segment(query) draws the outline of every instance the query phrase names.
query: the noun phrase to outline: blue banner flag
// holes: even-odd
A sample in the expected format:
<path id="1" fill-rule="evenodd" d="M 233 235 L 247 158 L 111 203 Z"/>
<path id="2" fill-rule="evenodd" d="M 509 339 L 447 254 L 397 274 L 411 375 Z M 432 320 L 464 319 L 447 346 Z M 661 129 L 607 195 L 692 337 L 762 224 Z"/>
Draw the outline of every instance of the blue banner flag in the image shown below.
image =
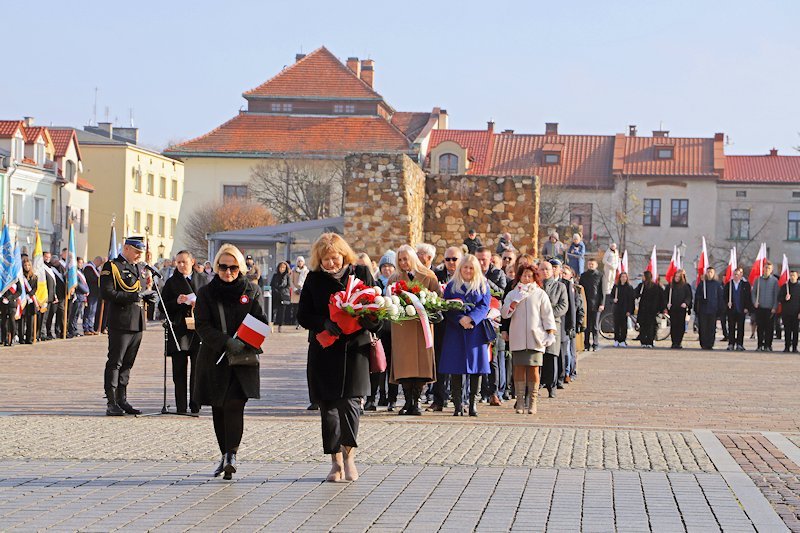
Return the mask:
<path id="1" fill-rule="evenodd" d="M 17 279 L 17 274 L 14 270 L 14 247 L 10 237 L 8 225 L 6 224 L 3 228 L 2 235 L 0 235 L 0 294 L 5 293 L 10 287 L 16 283 Z"/>
<path id="2" fill-rule="evenodd" d="M 69 233 L 69 243 L 68 248 L 67 263 L 66 267 L 67 271 L 67 290 L 68 292 L 75 288 L 78 282 L 77 275 L 74 228 L 73 224 L 70 224 Z"/>

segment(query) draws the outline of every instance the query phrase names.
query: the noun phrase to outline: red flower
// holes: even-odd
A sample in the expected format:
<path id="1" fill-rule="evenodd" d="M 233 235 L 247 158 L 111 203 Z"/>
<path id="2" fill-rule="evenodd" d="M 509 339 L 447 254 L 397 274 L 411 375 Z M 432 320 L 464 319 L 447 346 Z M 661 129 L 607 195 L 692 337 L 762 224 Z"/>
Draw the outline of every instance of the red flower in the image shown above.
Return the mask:
<path id="1" fill-rule="evenodd" d="M 410 291 L 411 293 L 416 295 L 420 294 L 421 290 L 421 287 L 417 285 L 415 285 L 411 287 Z"/>
<path id="2" fill-rule="evenodd" d="M 376 296 L 374 292 L 370 292 L 372 293 L 367 293 L 360 296 L 357 303 L 365 304 L 369 304 L 374 303 Z"/>

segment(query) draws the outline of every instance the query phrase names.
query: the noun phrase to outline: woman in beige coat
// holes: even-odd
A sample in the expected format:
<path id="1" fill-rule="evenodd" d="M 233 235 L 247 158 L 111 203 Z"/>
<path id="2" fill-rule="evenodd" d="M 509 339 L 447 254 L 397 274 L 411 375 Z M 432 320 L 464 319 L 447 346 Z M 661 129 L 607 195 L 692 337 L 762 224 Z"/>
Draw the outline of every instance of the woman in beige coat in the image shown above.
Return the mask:
<path id="1" fill-rule="evenodd" d="M 401 384 L 405 398 L 405 406 L 399 411 L 399 415 L 422 415 L 419 406 L 419 397 L 425 384 L 435 381 L 436 377 L 434 349 L 426 347 L 422 323 L 418 320 L 391 324 L 392 342 L 392 355 L 389 382 Z M 408 245 L 403 245 L 396 252 L 397 271 L 389 280 L 390 284 L 399 281 L 418 282 L 426 289 L 441 295 L 442 291 L 435 274 L 420 262 L 413 248 Z"/>

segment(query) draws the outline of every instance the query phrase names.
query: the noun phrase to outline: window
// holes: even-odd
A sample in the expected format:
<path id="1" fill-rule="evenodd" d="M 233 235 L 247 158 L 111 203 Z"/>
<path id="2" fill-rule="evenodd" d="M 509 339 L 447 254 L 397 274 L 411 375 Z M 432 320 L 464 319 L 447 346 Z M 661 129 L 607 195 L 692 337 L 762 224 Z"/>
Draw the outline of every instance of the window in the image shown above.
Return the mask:
<path id="1" fill-rule="evenodd" d="M 748 240 L 750 237 L 750 209 L 731 209 L 730 234 L 730 240 Z"/>
<path id="2" fill-rule="evenodd" d="M 11 221 L 13 224 L 22 225 L 23 205 L 23 196 L 20 194 L 12 193 L 11 198 L 12 207 L 11 212 Z"/>
<path id="3" fill-rule="evenodd" d="M 248 189 L 247 185 L 223 185 L 223 202 L 239 200 L 246 200 L 248 196 Z"/>
<path id="4" fill-rule="evenodd" d="M 39 197 L 34 197 L 34 215 L 35 223 L 39 224 L 44 221 L 44 199 Z"/>
<path id="5" fill-rule="evenodd" d="M 334 113 L 339 114 L 351 114 L 355 113 L 355 105 L 351 104 L 334 104 Z"/>
<path id="6" fill-rule="evenodd" d="M 34 155 L 35 161 L 37 165 L 44 165 L 45 161 L 45 145 L 41 142 L 37 142 L 35 146 L 35 151 Z"/>
<path id="7" fill-rule="evenodd" d="M 58 222 L 57 217 L 61 214 L 56 210 L 56 206 L 55 199 L 51 199 L 51 222 L 54 226 L 59 223 Z"/>
<path id="8" fill-rule="evenodd" d="M 134 184 L 134 192 L 142 192 L 142 185 L 141 172 L 136 169 L 137 168 L 132 168 L 132 176 Z"/>
<path id="9" fill-rule="evenodd" d="M 747 196 L 747 191 L 741 190 L 743 191 L 736 191 L 736 197 L 739 198 L 746 198 Z"/>
<path id="10" fill-rule="evenodd" d="M 133 231 L 137 233 L 141 232 L 141 212 L 137 211 L 134 211 L 133 222 Z"/>
<path id="11" fill-rule="evenodd" d="M 439 156 L 439 172 L 445 174 L 456 174 L 458 171 L 458 156 L 450 153 L 446 153 Z"/>
<path id="12" fill-rule="evenodd" d="M 167 182 L 166 177 L 161 176 L 160 178 L 159 189 L 159 197 L 162 198 L 166 198 L 166 196 Z"/>
<path id="13" fill-rule="evenodd" d="M 24 158 L 24 140 L 21 138 L 14 138 L 12 142 L 12 155 L 15 160 L 22 161 Z"/>
<path id="14" fill-rule="evenodd" d="M 800 191 L 793 191 L 792 193 L 792 197 L 795 198 L 800 198 Z"/>
<path id="15" fill-rule="evenodd" d="M 172 179 L 174 180 L 171 180 L 171 197 L 170 195 L 171 200 L 177 200 L 178 198 L 178 182 L 176 179 Z"/>
<path id="16" fill-rule="evenodd" d="M 660 226 L 660 221 L 661 199 L 644 199 L 643 206 L 643 226 Z"/>
<path id="17" fill-rule="evenodd" d="M 589 203 L 570 203 L 569 205 L 570 225 L 578 227 L 586 240 L 590 239 L 592 235 L 592 210 L 593 204 Z"/>
<path id="18" fill-rule="evenodd" d="M 544 153 L 544 165 L 556 165 L 560 164 L 560 154 L 556 153 Z"/>
<path id="19" fill-rule="evenodd" d="M 64 227 L 65 229 L 69 229 L 69 223 L 71 219 L 71 214 L 72 214 L 70 206 L 66 206 L 65 209 L 65 214 Z"/>
<path id="20" fill-rule="evenodd" d="M 177 219 L 175 218 L 171 218 L 170 221 L 170 238 L 174 238 L 174 236 L 176 231 L 177 223 Z"/>
<path id="21" fill-rule="evenodd" d="M 673 199 L 671 202 L 671 227 L 688 227 L 688 207 L 689 203 L 688 199 Z"/>
<path id="22" fill-rule="evenodd" d="M 153 215 L 148 213 L 146 216 L 146 224 L 145 231 L 147 235 L 152 235 L 154 227 L 153 226 Z"/>
<path id="23" fill-rule="evenodd" d="M 668 160 L 673 159 L 674 150 L 673 147 L 656 147 L 656 158 L 660 160 Z"/>
<path id="24" fill-rule="evenodd" d="M 159 216 L 158 223 L 158 236 L 160 237 L 164 237 L 165 235 L 165 217 L 163 216 Z"/>
<path id="25" fill-rule="evenodd" d="M 146 191 L 148 195 L 154 195 L 154 175 L 150 172 L 147 176 L 147 191 Z"/>
<path id="26" fill-rule="evenodd" d="M 75 163 L 71 160 L 67 160 L 65 164 L 65 176 L 66 181 L 71 183 L 75 181 L 76 168 Z"/>
<path id="27" fill-rule="evenodd" d="M 84 234 L 85 230 L 85 209 L 81 208 L 83 209 L 80 209 L 79 224 L 79 232 Z"/>
<path id="28" fill-rule="evenodd" d="M 273 102 L 271 105 L 271 110 L 274 112 L 292 112 L 292 103 L 287 103 Z"/>
<path id="29" fill-rule="evenodd" d="M 788 223 L 787 240 L 794 241 L 800 241 L 800 211 L 788 211 Z"/>

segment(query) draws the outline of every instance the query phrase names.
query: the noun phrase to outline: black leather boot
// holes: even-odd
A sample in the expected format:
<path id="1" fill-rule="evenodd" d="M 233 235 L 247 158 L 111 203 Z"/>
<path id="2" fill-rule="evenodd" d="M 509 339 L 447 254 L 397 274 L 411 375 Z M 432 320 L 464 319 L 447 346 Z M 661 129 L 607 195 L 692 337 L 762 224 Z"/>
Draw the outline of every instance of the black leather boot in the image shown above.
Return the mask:
<path id="1" fill-rule="evenodd" d="M 420 395 L 423 389 L 419 386 L 415 385 L 411 387 L 411 399 L 410 406 L 408 410 L 407 415 L 416 416 L 421 416 L 422 413 L 419 407 Z"/>
<path id="2" fill-rule="evenodd" d="M 109 416 L 124 416 L 124 412 L 117 403 L 116 398 L 116 389 L 112 388 L 106 389 L 107 404 L 106 415 Z"/>
<path id="3" fill-rule="evenodd" d="M 224 457 L 224 463 L 223 470 L 224 472 L 223 479 L 228 480 L 232 479 L 232 474 L 236 472 L 236 452 L 227 452 Z"/>
<path id="4" fill-rule="evenodd" d="M 413 389 L 410 385 L 404 384 L 402 386 L 405 402 L 404 406 L 398 411 L 398 415 L 408 415 L 411 408 L 413 396 Z"/>
<path id="5" fill-rule="evenodd" d="M 224 470 L 225 462 L 226 457 L 225 454 L 222 454 L 221 459 L 217 467 L 213 473 L 213 477 L 217 477 L 221 474 L 222 474 Z"/>
<path id="6" fill-rule="evenodd" d="M 142 414 L 142 411 L 134 408 L 127 401 L 126 386 L 119 386 L 117 389 L 117 394 L 116 394 L 118 406 L 127 414 L 136 415 Z"/>
<path id="7" fill-rule="evenodd" d="M 477 417 L 478 415 L 475 405 L 475 393 L 471 392 L 470 391 L 469 400 L 469 405 L 468 412 L 469 416 L 473 417 Z"/>

